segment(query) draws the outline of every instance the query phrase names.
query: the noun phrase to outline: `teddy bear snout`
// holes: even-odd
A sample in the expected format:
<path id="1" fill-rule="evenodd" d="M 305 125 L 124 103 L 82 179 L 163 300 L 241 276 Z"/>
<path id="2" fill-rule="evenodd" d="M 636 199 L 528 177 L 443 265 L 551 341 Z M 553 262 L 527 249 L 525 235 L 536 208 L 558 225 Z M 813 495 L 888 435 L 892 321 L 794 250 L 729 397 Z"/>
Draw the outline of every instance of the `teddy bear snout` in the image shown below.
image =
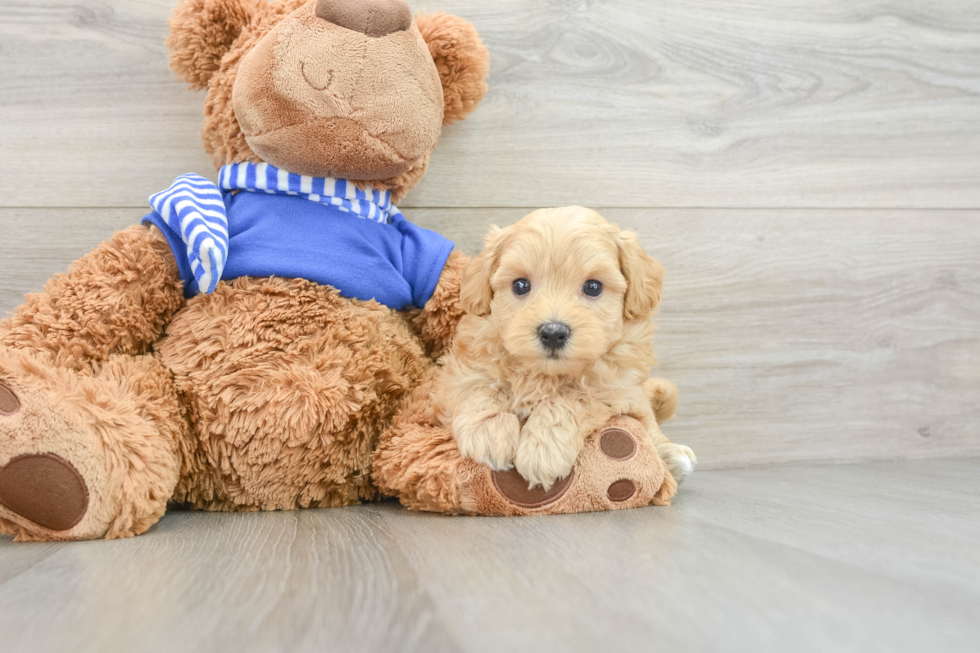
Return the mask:
<path id="1" fill-rule="evenodd" d="M 318 17 L 341 27 L 362 33 L 369 37 L 377 38 L 408 29 L 412 23 L 412 15 L 409 6 L 402 0 L 317 0 L 315 12 Z"/>

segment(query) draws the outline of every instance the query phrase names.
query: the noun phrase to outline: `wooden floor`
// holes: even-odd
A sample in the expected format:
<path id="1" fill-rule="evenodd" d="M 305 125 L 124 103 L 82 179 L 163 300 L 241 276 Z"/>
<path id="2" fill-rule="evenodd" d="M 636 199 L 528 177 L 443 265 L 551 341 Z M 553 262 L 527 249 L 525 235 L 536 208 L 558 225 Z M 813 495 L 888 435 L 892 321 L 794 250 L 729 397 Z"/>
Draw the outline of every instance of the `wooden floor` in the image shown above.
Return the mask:
<path id="1" fill-rule="evenodd" d="M 249 514 L 171 513 L 147 534 L 127 541 L 50 544 L 0 544 L 0 647 L 5 653 L 56 651 L 288 651 L 292 652 L 499 651 L 977 651 L 980 625 L 980 458 L 702 471 L 686 482 L 674 506 L 612 513 L 533 518 L 458 518 L 411 513 L 393 503 L 338 509 Z"/>

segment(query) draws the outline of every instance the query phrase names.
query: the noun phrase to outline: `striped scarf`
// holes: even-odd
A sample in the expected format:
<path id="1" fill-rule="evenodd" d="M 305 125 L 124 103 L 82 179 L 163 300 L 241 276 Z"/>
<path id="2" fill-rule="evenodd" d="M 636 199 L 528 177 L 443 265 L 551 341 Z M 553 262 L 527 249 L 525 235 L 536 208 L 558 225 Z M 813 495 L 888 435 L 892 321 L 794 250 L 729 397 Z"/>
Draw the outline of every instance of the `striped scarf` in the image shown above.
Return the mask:
<path id="1" fill-rule="evenodd" d="M 192 272 L 202 292 L 212 294 L 221 277 L 228 254 L 228 221 L 223 192 L 242 191 L 295 196 L 337 208 L 365 219 L 381 223 L 391 223 L 402 214 L 391 202 L 390 191 L 374 189 L 363 191 L 345 179 L 319 178 L 286 172 L 266 163 L 237 163 L 223 166 L 219 173 L 220 188 L 206 178 L 192 173 L 179 176 L 168 189 L 152 195 L 149 199 L 150 206 L 181 238 L 185 244 Z"/>

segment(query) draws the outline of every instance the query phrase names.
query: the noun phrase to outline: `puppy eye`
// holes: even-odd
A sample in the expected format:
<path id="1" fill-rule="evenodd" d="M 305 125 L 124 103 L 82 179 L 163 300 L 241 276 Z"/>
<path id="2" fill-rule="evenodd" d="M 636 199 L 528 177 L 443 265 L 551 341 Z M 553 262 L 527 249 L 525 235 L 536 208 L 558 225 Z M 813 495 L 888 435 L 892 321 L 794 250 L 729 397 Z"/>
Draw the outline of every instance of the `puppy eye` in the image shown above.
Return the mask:
<path id="1" fill-rule="evenodd" d="M 512 283 L 512 289 L 514 294 L 520 296 L 527 294 L 530 291 L 531 285 L 529 280 L 525 278 L 519 278 Z"/>
<path id="2" fill-rule="evenodd" d="M 582 289 L 584 294 L 591 297 L 598 297 L 602 292 L 603 286 L 601 282 L 594 279 L 590 279 L 585 282 Z"/>

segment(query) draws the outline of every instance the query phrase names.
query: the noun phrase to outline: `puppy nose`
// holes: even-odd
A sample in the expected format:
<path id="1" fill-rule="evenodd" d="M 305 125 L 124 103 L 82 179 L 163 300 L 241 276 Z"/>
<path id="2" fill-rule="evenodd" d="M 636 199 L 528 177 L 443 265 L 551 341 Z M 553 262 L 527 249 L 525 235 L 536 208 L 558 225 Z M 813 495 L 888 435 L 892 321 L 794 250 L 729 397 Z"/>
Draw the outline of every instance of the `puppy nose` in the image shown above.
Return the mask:
<path id="1" fill-rule="evenodd" d="M 317 0 L 315 12 L 318 17 L 339 26 L 362 33 L 370 37 L 380 37 L 396 32 L 408 29 L 412 23 L 411 9 L 403 0 Z"/>
<path id="2" fill-rule="evenodd" d="M 553 321 L 540 325 L 537 330 L 538 337 L 544 347 L 549 350 L 556 351 L 564 347 L 570 335 L 570 329 L 567 324 L 560 322 Z"/>

